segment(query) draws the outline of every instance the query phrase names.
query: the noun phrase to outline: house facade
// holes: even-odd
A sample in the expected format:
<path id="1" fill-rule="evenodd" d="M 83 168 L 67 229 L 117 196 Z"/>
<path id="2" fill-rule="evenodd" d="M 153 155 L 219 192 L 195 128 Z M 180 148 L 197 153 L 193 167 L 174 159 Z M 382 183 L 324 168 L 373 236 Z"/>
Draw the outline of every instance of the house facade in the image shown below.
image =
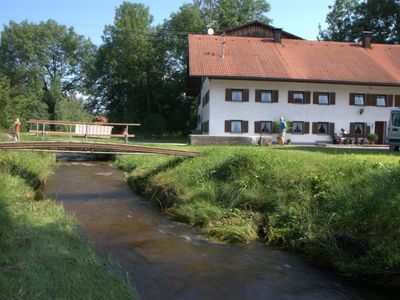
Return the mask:
<path id="1" fill-rule="evenodd" d="M 271 136 L 274 142 L 276 136 L 273 132 L 274 123 L 282 116 L 290 123 L 289 137 L 293 143 L 331 142 L 333 135 L 343 129 L 355 136 L 365 137 L 369 133 L 377 133 L 379 142 L 385 144 L 390 110 L 400 106 L 400 45 L 376 45 L 370 43 L 370 36 L 364 37 L 363 44 L 307 41 L 294 37 L 284 38 L 280 29 L 274 31 L 274 37 L 252 37 L 236 36 L 231 32 L 229 36 L 217 36 L 189 35 L 189 75 L 191 79 L 199 79 L 196 92 L 199 96 L 198 119 L 197 129 L 203 136 L 228 137 L 248 137 Z M 237 28 L 238 32 L 249 34 L 249 30 Z M 271 26 L 265 29 L 271 32 Z"/>

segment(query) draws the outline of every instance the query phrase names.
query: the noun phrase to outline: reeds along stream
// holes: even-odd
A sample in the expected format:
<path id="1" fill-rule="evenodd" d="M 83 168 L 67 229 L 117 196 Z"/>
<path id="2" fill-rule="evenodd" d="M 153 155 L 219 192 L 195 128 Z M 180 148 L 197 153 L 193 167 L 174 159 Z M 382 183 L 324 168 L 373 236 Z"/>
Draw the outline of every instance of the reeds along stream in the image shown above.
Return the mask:
<path id="1" fill-rule="evenodd" d="M 45 191 L 48 197 L 60 200 L 68 212 L 75 214 L 84 231 L 97 247 L 99 252 L 110 257 L 127 271 L 137 290 L 141 299 L 367 299 L 380 299 L 379 295 L 363 287 L 354 287 L 340 279 L 317 268 L 313 268 L 299 258 L 284 252 L 268 248 L 260 242 L 245 245 L 239 244 L 222 244 L 209 242 L 205 236 L 198 234 L 185 225 L 170 221 L 148 202 L 142 200 L 131 191 L 123 179 L 123 172 L 110 167 L 108 163 L 100 162 L 63 162 L 58 165 L 54 175 L 48 180 Z"/>

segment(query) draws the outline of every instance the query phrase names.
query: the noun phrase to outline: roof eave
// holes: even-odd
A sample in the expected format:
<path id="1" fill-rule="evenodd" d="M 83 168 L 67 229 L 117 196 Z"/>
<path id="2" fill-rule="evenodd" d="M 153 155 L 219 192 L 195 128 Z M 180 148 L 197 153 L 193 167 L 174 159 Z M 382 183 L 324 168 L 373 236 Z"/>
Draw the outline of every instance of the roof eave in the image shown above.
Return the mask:
<path id="1" fill-rule="evenodd" d="M 351 81 L 339 80 L 330 80 L 308 79 L 281 78 L 256 77 L 232 76 L 221 76 L 202 74 L 204 75 L 190 75 L 190 77 L 199 77 L 197 78 L 207 77 L 211 79 L 232 80 L 243 80 L 266 81 L 271 81 L 278 82 L 276 81 L 287 82 L 295 82 L 312 83 L 335 84 L 351 85 L 374 86 L 396 87 L 400 87 L 400 83 L 370 82 Z"/>

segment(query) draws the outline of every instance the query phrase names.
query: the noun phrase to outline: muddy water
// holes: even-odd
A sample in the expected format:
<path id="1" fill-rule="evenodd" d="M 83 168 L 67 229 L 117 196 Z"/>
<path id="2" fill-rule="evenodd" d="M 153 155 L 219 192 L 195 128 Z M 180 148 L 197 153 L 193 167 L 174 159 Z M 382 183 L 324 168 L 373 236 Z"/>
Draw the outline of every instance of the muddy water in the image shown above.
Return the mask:
<path id="1" fill-rule="evenodd" d="M 98 248 L 101 253 L 105 253 L 120 264 L 131 276 L 141 299 L 366 299 L 379 299 L 378 295 L 364 289 L 352 287 L 339 279 L 307 264 L 299 258 L 284 252 L 268 248 L 260 242 L 247 245 L 225 245 L 208 242 L 205 237 L 183 224 L 176 223 L 166 218 L 150 204 L 134 194 L 123 180 L 123 172 L 115 169 L 104 163 L 70 162 L 60 164 L 48 182 L 45 191 L 47 196 L 61 201 L 66 210 L 75 214 L 83 229 Z"/>

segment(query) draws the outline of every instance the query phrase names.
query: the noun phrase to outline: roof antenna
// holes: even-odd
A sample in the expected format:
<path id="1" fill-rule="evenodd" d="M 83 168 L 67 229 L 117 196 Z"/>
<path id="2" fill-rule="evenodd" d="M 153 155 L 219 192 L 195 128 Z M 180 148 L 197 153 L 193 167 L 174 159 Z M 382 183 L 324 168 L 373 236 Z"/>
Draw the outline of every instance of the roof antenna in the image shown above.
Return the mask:
<path id="1" fill-rule="evenodd" d="M 223 32 L 221 36 L 222 36 L 222 44 L 221 42 L 222 46 L 222 51 L 221 55 L 223 59 L 224 58 L 225 48 L 225 42 L 226 44 L 225 39 L 225 32 Z"/>

